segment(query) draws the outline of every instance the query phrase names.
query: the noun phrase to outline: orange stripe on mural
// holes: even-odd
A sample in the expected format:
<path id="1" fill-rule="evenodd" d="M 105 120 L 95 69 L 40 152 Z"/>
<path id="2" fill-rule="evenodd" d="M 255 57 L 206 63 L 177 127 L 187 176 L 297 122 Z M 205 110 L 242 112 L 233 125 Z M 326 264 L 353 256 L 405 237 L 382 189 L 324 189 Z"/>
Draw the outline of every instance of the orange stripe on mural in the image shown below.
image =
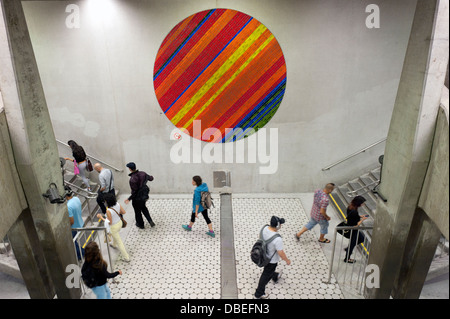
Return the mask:
<path id="1" fill-rule="evenodd" d="M 282 55 L 282 52 L 274 50 L 276 42 L 272 40 L 266 48 L 253 60 L 233 83 L 228 87 L 226 91 L 222 92 L 216 99 L 201 115 L 198 119 L 202 119 L 202 124 L 206 127 L 214 125 L 219 118 L 230 108 L 231 108 L 248 89 L 248 84 L 253 82 L 264 74 Z M 244 105 L 252 105 L 248 103 L 254 100 L 258 100 L 265 91 L 258 91 L 253 93 L 252 97 Z M 244 108 L 239 108 L 234 114 L 239 113 L 244 111 Z M 192 123 L 188 128 L 188 130 L 192 129 Z M 272 82 L 272 79 L 266 82 Z M 260 62 L 264 60 L 264 64 Z"/>
<path id="2" fill-rule="evenodd" d="M 273 84 L 286 75 L 286 66 L 284 63 L 267 82 L 265 82 L 263 86 L 255 92 L 249 100 L 245 103 L 248 107 L 241 107 L 223 122 L 219 127 L 223 129 L 229 127 L 231 128 L 235 122 L 237 120 L 250 110 L 252 109 L 251 107 L 257 104 L 258 101 L 263 97 Z"/>
<path id="3" fill-rule="evenodd" d="M 158 102 L 163 112 L 171 123 L 181 129 L 186 128 L 193 138 L 202 138 L 192 134 L 193 122 L 201 119 L 202 130 L 213 127 L 219 130 L 223 138 L 208 142 L 227 142 L 231 139 L 223 139 L 226 128 L 236 129 L 239 124 L 248 127 L 261 127 L 269 121 L 278 109 L 286 89 L 286 63 L 280 46 L 272 33 L 259 21 L 244 13 L 229 9 L 212 9 L 195 13 L 176 25 L 163 41 L 156 57 L 153 76 L 153 85 Z M 246 137 L 239 135 L 238 139 Z"/>
<path id="4" fill-rule="evenodd" d="M 178 124 L 178 125 L 183 126 L 185 125 L 187 121 L 195 115 L 198 109 L 203 105 L 218 91 L 249 58 L 253 54 L 271 35 L 270 31 L 266 30 L 246 51 L 233 65 L 211 88 L 208 93 L 203 96 Z M 220 108 L 217 108 L 217 100 L 223 93 L 218 96 L 214 102 L 212 102 L 204 112 L 210 109 L 216 110 L 219 112 L 226 111 Z M 233 89 L 233 82 L 231 82 L 226 92 Z M 242 74 L 247 71 L 251 63 L 242 71 Z M 238 89 L 245 90 L 245 86 Z M 238 100 L 239 96 L 233 96 L 232 98 L 237 98 Z M 224 104 L 225 107 L 230 105 Z M 263 50 L 261 53 L 265 51 Z M 203 116 L 202 119 L 203 122 Z"/>
<path id="5" fill-rule="evenodd" d="M 168 39 L 164 41 L 160 48 L 156 57 L 155 61 L 159 61 L 158 60 L 165 51 L 170 44 L 177 38 L 194 16 L 194 14 L 186 19 L 179 23 L 179 25 L 175 27 L 167 37 L 168 37 Z"/>
<path id="6" fill-rule="evenodd" d="M 194 94 L 200 90 L 203 86 L 214 74 L 230 57 L 236 50 L 256 29 L 260 24 L 257 20 L 252 20 L 241 32 L 239 36 L 234 39 L 215 60 L 199 77 L 186 91 L 183 95 L 171 108 L 165 115 L 170 119 L 172 119 L 174 115 L 178 113 L 185 104 L 191 99 Z"/>
<path id="7" fill-rule="evenodd" d="M 192 98 L 172 120 L 175 125 L 184 117 L 189 110 L 193 108 L 200 98 L 211 89 L 211 88 L 234 64 L 248 49 L 267 29 L 264 25 L 260 24 L 260 25 L 233 54 L 217 71 Z M 272 35 L 271 38 L 266 40 L 263 45 L 256 50 L 231 76 L 217 91 L 215 91 L 211 98 L 203 105 L 198 105 L 196 114 L 183 126 L 185 127 L 189 126 L 216 98 L 218 96 L 222 93 L 245 68 L 270 41 L 273 37 Z"/>
<path id="8" fill-rule="evenodd" d="M 207 47 L 217 34 L 229 23 L 231 19 L 235 16 L 236 12 L 230 11 L 226 11 L 221 17 L 201 39 L 197 43 L 174 69 L 158 87 L 155 91 L 157 96 L 162 96 L 171 88 L 170 84 L 175 83 L 178 78 L 183 76 L 183 75 L 186 70 L 198 56 L 202 54 L 203 50 Z"/>
<path id="9" fill-rule="evenodd" d="M 155 64 L 154 73 L 158 71 L 166 62 L 170 57 L 176 50 L 185 40 L 189 35 L 198 25 L 207 14 L 210 11 L 206 11 L 199 14 L 193 16 L 185 27 L 181 29 L 179 35 L 168 45 L 166 50 L 161 54 L 159 59 L 156 60 Z"/>

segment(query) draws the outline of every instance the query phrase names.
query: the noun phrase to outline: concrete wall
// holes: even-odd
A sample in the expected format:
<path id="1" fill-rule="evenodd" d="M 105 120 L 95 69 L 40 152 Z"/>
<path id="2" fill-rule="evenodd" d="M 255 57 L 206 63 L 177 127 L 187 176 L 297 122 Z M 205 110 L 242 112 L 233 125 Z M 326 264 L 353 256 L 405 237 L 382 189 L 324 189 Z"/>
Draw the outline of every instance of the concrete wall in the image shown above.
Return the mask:
<path id="1" fill-rule="evenodd" d="M 112 1 L 23 2 L 25 12 L 56 137 L 66 143 L 71 138 L 82 144 L 89 153 L 124 170 L 127 161 L 135 161 L 139 168 L 155 176 L 152 189 L 153 193 L 192 192 L 190 178 L 198 173 L 211 185 L 213 170 L 230 169 L 233 192 L 308 192 L 330 181 L 340 183 L 376 166 L 378 156 L 384 153 L 384 143 L 326 172 L 321 172 L 322 168 L 387 136 L 415 8 L 416 0 L 389 1 L 385 0 L 194 0 L 172 0 Z M 266 128 L 278 128 L 278 168 L 275 174 L 260 174 L 261 163 L 207 164 L 174 164 L 170 158 L 170 148 L 178 142 L 170 139 L 174 127 L 160 109 L 154 92 L 152 78 L 155 57 L 162 41 L 174 26 L 189 15 L 211 8 L 228 8 L 241 11 L 252 16 L 264 24 L 276 37 L 284 53 L 287 66 L 287 87 L 281 106 Z M 366 6 L 373 3 L 380 7 L 380 28 L 366 28 Z M 80 28 L 66 28 L 67 7 L 71 2 L 79 6 Z M 116 173 L 116 182 L 124 192 L 128 191 L 126 171 L 122 174 Z"/>
<path id="2" fill-rule="evenodd" d="M 4 238 L 10 228 L 14 223 L 20 214 L 27 206 L 25 198 L 18 175 L 13 157 L 12 147 L 11 145 L 6 117 L 2 107 L 1 94 L 0 95 L 0 173 L 0 200 L 3 204 L 0 209 L 0 240 Z"/>
<path id="3" fill-rule="evenodd" d="M 448 89 L 444 87 L 443 101 L 438 116 L 430 163 L 427 173 L 419 202 L 419 207 L 421 207 L 433 221 L 442 233 L 448 240 L 449 236 L 449 160 L 449 109 L 448 102 L 449 98 Z"/>

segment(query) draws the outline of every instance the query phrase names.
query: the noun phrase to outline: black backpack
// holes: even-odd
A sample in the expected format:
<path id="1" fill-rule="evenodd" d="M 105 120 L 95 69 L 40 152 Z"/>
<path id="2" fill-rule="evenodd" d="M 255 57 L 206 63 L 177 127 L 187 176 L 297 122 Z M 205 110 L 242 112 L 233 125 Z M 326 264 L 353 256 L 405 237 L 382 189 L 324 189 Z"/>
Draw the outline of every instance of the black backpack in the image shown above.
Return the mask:
<path id="1" fill-rule="evenodd" d="M 133 198 L 136 200 L 143 201 L 147 201 L 149 198 L 149 194 L 150 190 L 148 186 L 145 184 L 147 183 L 149 179 L 148 180 L 147 175 L 144 179 L 143 184 L 142 182 L 141 186 L 136 193 L 135 197 Z"/>
<path id="2" fill-rule="evenodd" d="M 148 186 L 144 184 L 140 189 L 136 192 L 135 199 L 141 201 L 145 201 L 149 199 L 149 192 L 150 190 Z"/>
<path id="3" fill-rule="evenodd" d="M 270 261 L 277 252 L 277 251 L 270 257 L 267 256 L 267 245 L 271 242 L 276 238 L 281 236 L 277 233 L 267 240 L 263 240 L 263 232 L 264 228 L 269 226 L 270 225 L 266 225 L 261 229 L 260 233 L 260 237 L 254 245 L 251 251 L 251 258 L 254 263 L 259 267 L 265 267 Z"/>

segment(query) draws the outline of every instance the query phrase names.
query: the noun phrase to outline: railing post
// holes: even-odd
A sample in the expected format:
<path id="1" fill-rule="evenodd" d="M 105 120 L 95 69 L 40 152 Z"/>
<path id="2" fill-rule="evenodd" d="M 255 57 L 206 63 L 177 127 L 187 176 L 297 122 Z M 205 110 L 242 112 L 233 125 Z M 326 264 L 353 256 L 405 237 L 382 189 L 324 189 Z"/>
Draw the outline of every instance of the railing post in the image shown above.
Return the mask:
<path id="1" fill-rule="evenodd" d="M 330 265 L 328 279 L 326 282 L 328 285 L 331 281 L 332 271 L 334 258 L 336 242 L 337 235 L 337 231 L 336 228 L 334 234 L 333 247 L 332 252 Z"/>
<path id="2" fill-rule="evenodd" d="M 368 259 L 364 251 L 360 252 L 356 251 L 354 255 L 361 254 L 361 261 L 355 266 L 356 262 L 352 265 L 344 264 L 344 273 L 342 276 L 340 272 L 341 254 L 344 238 L 344 231 L 350 231 L 349 241 L 349 245 L 345 254 L 345 260 L 349 259 L 350 257 L 348 249 L 350 246 L 352 238 L 355 236 L 355 248 L 359 246 L 358 242 L 361 231 L 372 229 L 374 227 L 358 226 L 360 227 L 352 226 L 339 226 L 335 227 L 334 240 L 332 247 L 331 258 L 328 276 L 323 282 L 327 284 L 331 284 L 331 278 L 334 273 L 337 282 L 345 286 L 347 277 L 347 272 L 350 271 L 350 277 L 349 282 L 353 292 L 359 293 L 360 295 L 365 281 L 364 274 L 365 276 L 365 269 Z M 333 273 L 334 260 L 336 257 L 336 250 L 338 245 L 340 246 L 340 250 L 338 258 L 338 264 L 336 269 Z M 337 242 L 337 234 L 338 230 L 342 230 L 343 232 L 340 245 Z M 356 287 L 353 279 L 353 275 L 357 269 L 358 271 L 356 282 Z M 366 243 L 368 239 L 365 235 L 364 240 L 362 244 L 366 247 L 368 247 Z M 355 256 L 355 262 L 358 257 Z"/>

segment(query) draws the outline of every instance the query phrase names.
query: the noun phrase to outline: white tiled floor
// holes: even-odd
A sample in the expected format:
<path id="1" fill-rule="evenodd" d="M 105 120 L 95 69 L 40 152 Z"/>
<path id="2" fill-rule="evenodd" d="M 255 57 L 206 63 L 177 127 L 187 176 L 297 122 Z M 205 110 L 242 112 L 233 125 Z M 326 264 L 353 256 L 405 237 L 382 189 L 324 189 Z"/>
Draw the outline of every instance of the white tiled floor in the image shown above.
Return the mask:
<path id="1" fill-rule="evenodd" d="M 125 241 L 125 245 L 131 259 L 130 263 L 119 261 L 115 264 L 115 269 L 123 270 L 123 275 L 117 277 L 117 282 L 111 282 L 110 286 L 113 298 L 130 299 L 143 298 L 150 299 L 192 299 L 197 298 L 220 299 L 220 220 L 218 208 L 213 208 L 209 215 L 216 233 L 216 237 L 212 238 L 205 233 L 208 229 L 202 216 L 196 221 L 191 232 L 185 231 L 181 226 L 188 223 L 191 215 L 190 210 L 192 203 L 192 198 L 182 198 L 150 199 L 147 204 L 153 220 L 156 225 L 153 229 L 146 223 L 145 229 L 141 230 L 134 226 L 134 219 L 129 224 L 130 230 Z M 215 207 L 220 207 L 219 199 L 215 199 Z M 135 215 L 131 211 L 129 215 Z"/>
<path id="2" fill-rule="evenodd" d="M 279 232 L 283 239 L 285 253 L 291 261 L 291 265 L 287 265 L 284 261 L 280 261 L 277 268 L 283 270 L 283 275 L 279 282 L 275 284 L 271 281 L 265 289 L 271 299 L 340 299 L 344 298 L 338 286 L 333 279 L 331 284 L 326 284 L 322 282 L 328 276 L 328 263 L 315 234 L 311 232 L 304 233 L 300 243 L 293 236 L 308 220 L 299 198 L 233 198 L 233 218 L 235 234 L 237 278 L 239 298 L 252 298 L 258 283 L 262 268 L 258 268 L 250 259 L 250 252 L 251 248 L 258 238 L 261 227 L 269 223 L 272 216 L 277 216 L 286 220 Z"/>
<path id="3" fill-rule="evenodd" d="M 203 298 L 216 299 L 220 298 L 221 271 L 220 264 L 220 204 L 218 195 L 215 195 L 216 208 L 210 216 L 216 232 L 216 238 L 211 238 L 204 233 L 207 229 L 203 219 L 199 220 L 190 234 L 180 227 L 189 221 L 192 195 L 153 196 L 148 203 L 149 209 L 157 227 L 151 229 L 147 222 L 145 230 L 139 230 L 134 225 L 134 213 L 131 205 L 124 205 L 123 202 L 127 195 L 120 195 L 119 201 L 127 211 L 125 217 L 129 224 L 127 228 L 121 230 L 121 235 L 125 240 L 125 246 L 133 259 L 130 263 L 116 262 L 119 252 L 112 248 L 113 270 L 122 269 L 123 275 L 117 277 L 117 282 L 109 281 L 113 298 L 150 298 L 154 299 L 169 298 L 179 298 L 192 299 Z M 333 277 L 332 284 L 325 284 L 321 281 L 326 277 L 331 247 L 317 243 L 318 228 L 304 234 L 300 242 L 296 242 L 293 235 L 306 223 L 312 201 L 312 194 L 270 195 L 241 194 L 233 196 L 233 208 L 236 254 L 238 298 L 251 298 L 257 285 L 261 270 L 251 263 L 249 256 L 251 247 L 258 236 L 260 228 L 270 221 L 270 216 L 275 215 L 285 218 L 286 222 L 280 232 L 284 240 L 286 253 L 293 263 L 289 266 L 281 261 L 279 268 L 284 270 L 283 277 L 278 284 L 269 283 L 266 289 L 271 298 L 294 298 L 298 299 L 315 298 L 344 298 L 343 294 Z M 25 285 L 22 281 L 0 273 L 0 298 L 29 298 Z M 421 298 L 448 298 L 448 272 L 445 279 L 439 278 L 426 284 L 423 289 Z M 329 225 L 333 228 L 338 221 L 335 215 Z M 96 298 L 88 289 L 84 298 Z M 345 299 L 353 297 L 345 295 Z"/>
<path id="4" fill-rule="evenodd" d="M 190 299 L 221 299 L 220 232 L 220 203 L 217 195 L 215 201 L 216 208 L 209 214 L 217 237 L 211 238 L 205 234 L 207 225 L 201 216 L 189 233 L 180 226 L 189 222 L 192 197 L 170 198 L 153 198 L 148 201 L 149 211 L 156 225 L 153 229 L 147 223 L 144 231 L 134 227 L 134 220 L 130 222 L 125 245 L 132 260 L 129 264 L 119 261 L 115 263 L 114 268 L 123 270 L 123 276 L 118 276 L 116 282 L 109 282 L 113 298 Z M 328 263 L 320 245 L 313 233 L 306 233 L 299 244 L 292 235 L 306 222 L 306 216 L 299 198 L 233 198 L 233 213 L 235 240 L 238 299 L 252 299 L 262 270 L 252 263 L 249 256 L 251 248 L 258 236 L 260 228 L 270 221 L 270 216 L 275 215 L 285 218 L 287 222 L 280 232 L 284 239 L 285 251 L 293 263 L 289 266 L 280 261 L 279 268 L 284 270 L 283 276 L 277 284 L 269 283 L 265 292 L 270 292 L 270 298 L 286 299 L 290 298 L 299 299 L 339 299 L 344 298 L 337 284 L 325 284 L 321 281 L 328 275 Z M 132 211 L 127 217 L 128 221 L 134 216 Z"/>

